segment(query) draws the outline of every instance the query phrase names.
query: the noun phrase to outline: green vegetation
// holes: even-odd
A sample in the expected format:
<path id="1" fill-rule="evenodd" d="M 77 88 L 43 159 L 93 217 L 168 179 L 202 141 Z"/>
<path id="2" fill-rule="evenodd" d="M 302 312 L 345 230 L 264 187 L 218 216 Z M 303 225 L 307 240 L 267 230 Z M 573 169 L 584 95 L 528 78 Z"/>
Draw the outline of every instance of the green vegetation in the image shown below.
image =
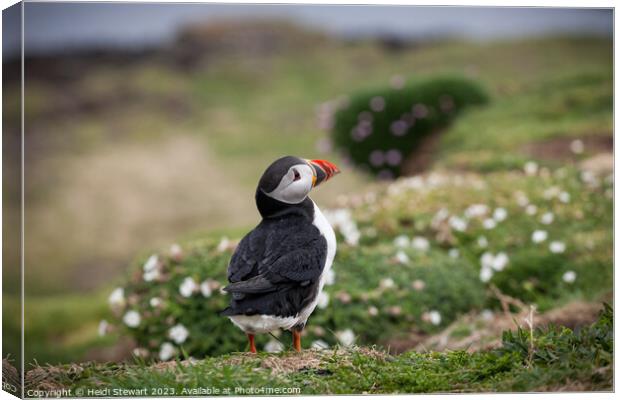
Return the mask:
<path id="1" fill-rule="evenodd" d="M 106 365 L 83 364 L 47 369 L 39 368 L 29 372 L 27 391 L 42 388 L 71 388 L 72 393 L 95 397 L 109 390 L 133 390 L 135 394 L 146 396 L 159 395 L 206 395 L 205 390 L 216 390 L 210 394 L 225 394 L 227 390 L 238 394 L 251 394 L 250 390 L 298 388 L 300 394 L 351 394 L 461 392 L 555 391 L 562 390 L 612 390 L 613 332 L 613 312 L 606 304 L 597 322 L 576 332 L 566 328 L 550 327 L 530 331 L 504 332 L 502 347 L 494 350 L 469 353 L 465 351 L 432 352 L 426 353 L 408 352 L 395 357 L 374 349 L 353 347 L 319 351 L 307 350 L 301 353 L 287 352 L 277 356 L 266 354 L 251 355 L 238 353 L 197 361 L 173 361 L 156 365 L 136 364 Z M 143 394 L 136 390 L 147 390 Z"/>
<path id="2" fill-rule="evenodd" d="M 318 129 L 315 112 L 323 101 L 387 86 L 393 76 L 402 76 L 408 84 L 436 76 L 466 76 L 484 86 L 493 102 L 463 114 L 441 136 L 431 160 L 435 166 L 482 172 L 521 168 L 525 160 L 534 159 L 557 166 L 567 159 L 584 157 L 593 150 L 587 145 L 585 154 L 575 158 L 567 151 L 563 158 L 529 146 L 560 138 L 612 137 L 612 42 L 593 38 L 545 38 L 491 43 L 442 42 L 391 52 L 371 41 L 346 44 L 331 39 L 309 49 L 248 57 L 220 55 L 209 59 L 206 67 L 189 71 L 156 61 L 109 65 L 87 62 L 72 80 L 46 80 L 31 75 L 26 90 L 26 114 L 35 162 L 31 163 L 26 181 L 28 237 L 26 283 L 30 292 L 44 294 L 89 291 L 109 284 L 105 279 L 123 272 L 128 260 L 147 246 L 165 245 L 190 232 L 236 227 L 248 228 L 257 222 L 251 196 L 262 167 L 283 154 L 315 155 L 327 136 Z M 345 168 L 338 185 L 324 186 L 314 197 L 323 206 L 334 206 L 334 200 L 340 193 L 357 192 L 369 183 L 367 177 Z M 329 150 L 323 157 L 343 166 L 338 154 Z M 100 237 L 107 237 L 106 246 L 101 246 Z M 108 188 L 103 194 L 94 188 Z"/>
<path id="3" fill-rule="evenodd" d="M 328 126 L 333 125 L 333 141 L 345 157 L 364 171 L 382 178 L 392 178 L 407 174 L 407 164 L 418 156 L 416 152 L 427 135 L 436 134 L 466 108 L 473 105 L 486 103 L 489 99 L 481 87 L 473 81 L 457 77 L 442 77 L 405 85 L 405 78 L 397 75 L 393 87 L 353 94 L 348 98 L 339 100 L 321 112 L 322 123 Z"/>
<path id="4" fill-rule="evenodd" d="M 306 341 L 320 347 L 356 343 L 366 345 L 380 344 L 388 346 L 392 339 L 407 335 L 413 327 L 420 333 L 434 333 L 464 313 L 499 308 L 496 295 L 488 290 L 493 286 L 523 303 L 536 305 L 541 312 L 574 300 L 597 300 L 612 291 L 611 176 L 567 167 L 551 171 L 530 163 L 524 172 L 491 173 L 484 176 L 435 173 L 429 175 L 402 179 L 379 189 L 343 198 L 344 208 L 324 211 L 338 233 L 339 246 L 333 268 L 334 276 L 309 323 Z M 218 315 L 229 299 L 217 289 L 226 284 L 226 268 L 237 237 L 232 240 L 208 236 L 138 260 L 131 269 L 122 297 L 114 298 L 113 308 L 124 331 L 135 338 L 142 356 L 166 359 L 177 353 L 200 357 L 244 350 L 245 336 L 227 319 Z M 258 337 L 259 346 L 268 349 L 286 348 L 291 341 L 287 338 Z"/>
<path id="5" fill-rule="evenodd" d="M 608 39 L 545 38 L 482 44 L 446 42 L 390 52 L 373 42 L 342 43 L 330 40 L 310 49 L 246 57 L 222 55 L 209 60 L 208 65 L 189 71 L 156 61 L 109 65 L 85 65 L 84 74 L 68 81 L 29 78 L 26 108 L 33 162 L 27 171 L 26 282 L 27 304 L 26 367 L 31 388 L 44 382 L 76 388 L 112 385 L 139 387 L 285 384 L 299 384 L 306 393 L 400 392 L 423 391 L 609 389 L 611 370 L 600 340 L 563 330 L 546 330 L 536 333 L 540 351 L 531 352 L 529 330 L 506 338 L 503 351 L 427 353 L 409 352 L 399 356 L 377 355 L 363 346 L 389 347 L 397 340 L 437 334 L 466 314 L 482 315 L 487 309 L 497 312 L 502 305 L 491 288 L 544 312 L 575 300 L 598 301 L 612 292 L 612 177 L 610 168 L 584 168 L 591 156 L 612 150 L 612 45 Z M 281 154 L 309 155 L 317 153 L 341 166 L 342 161 L 318 128 L 315 114 L 323 102 L 383 87 L 396 76 L 410 86 L 434 76 L 465 76 L 484 87 L 492 101 L 482 107 L 472 107 L 446 127 L 432 151 L 427 175 L 385 183 L 374 182 L 344 165 L 343 173 L 312 195 L 337 228 L 339 244 L 334 284 L 326 287 L 327 305 L 312 314 L 303 345 L 330 346 L 329 351 L 303 353 L 322 360 L 294 373 L 271 375 L 271 362 L 289 363 L 294 354 L 225 355 L 193 362 L 184 358 L 245 350 L 245 335 L 217 313 L 227 301 L 219 291 L 233 244 L 258 221 L 251 197 L 262 168 Z M 289 348 L 288 332 L 276 338 L 261 334 L 258 350 Z M 39 367 L 31 365 L 86 360 L 129 360 L 136 349 L 136 362 Z M 126 288 L 122 305 L 111 312 L 105 303 L 113 282 Z M 209 298 L 197 287 L 188 298 L 179 294 L 180 287 L 187 277 L 210 286 Z M 156 252 L 160 277 L 144 282 L 144 263 Z M 155 363 L 165 341 L 182 363 Z M 175 343 L 169 330 L 180 323 L 189 331 L 185 342 Z M 130 309 L 140 313 L 138 328 L 129 328 L 122 319 Z M 477 326 L 462 326 L 451 333 L 458 338 L 468 336 Z M 104 338 L 97 333 L 101 318 L 111 323 Z M 171 255 L 170 243 L 181 243 L 181 258 Z M 546 231 L 546 240 L 533 242 L 534 231 Z M 575 138 L 585 146 L 582 152 L 570 150 Z M 352 341 L 361 347 L 343 347 Z M 542 222 L 550 212 L 552 221 Z"/>

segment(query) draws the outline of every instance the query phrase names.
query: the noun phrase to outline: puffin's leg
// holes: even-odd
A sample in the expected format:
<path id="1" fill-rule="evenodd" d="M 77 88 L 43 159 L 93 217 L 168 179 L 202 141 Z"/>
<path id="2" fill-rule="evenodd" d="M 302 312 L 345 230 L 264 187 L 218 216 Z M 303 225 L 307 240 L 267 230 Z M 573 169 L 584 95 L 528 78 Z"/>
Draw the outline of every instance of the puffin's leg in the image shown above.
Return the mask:
<path id="1" fill-rule="evenodd" d="M 296 351 L 299 352 L 301 351 L 301 329 L 294 329 L 292 330 L 293 340 L 293 345 Z"/>
<path id="2" fill-rule="evenodd" d="M 247 336 L 249 341 L 250 348 L 250 352 L 253 353 L 257 353 L 256 347 L 255 344 L 255 335 L 253 334 L 249 334 L 248 332 Z"/>

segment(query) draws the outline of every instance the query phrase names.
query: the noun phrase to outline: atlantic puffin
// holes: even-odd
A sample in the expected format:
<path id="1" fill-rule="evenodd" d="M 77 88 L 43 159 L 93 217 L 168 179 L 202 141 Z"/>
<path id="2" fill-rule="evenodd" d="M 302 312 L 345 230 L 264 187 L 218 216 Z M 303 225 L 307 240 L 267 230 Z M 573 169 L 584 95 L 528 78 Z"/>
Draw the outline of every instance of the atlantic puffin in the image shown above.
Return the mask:
<path id="1" fill-rule="evenodd" d="M 313 188 L 328 180 L 341 171 L 333 164 L 324 160 L 309 160 L 291 156 L 285 156 L 273 162 L 264 172 L 258 183 L 255 195 L 256 206 L 263 220 L 242 239 L 233 254 L 228 267 L 228 280 L 230 284 L 223 289 L 232 295 L 229 307 L 222 311 L 222 315 L 226 316 L 247 335 L 251 352 L 256 354 L 255 335 L 281 329 L 292 331 L 294 349 L 301 352 L 301 332 L 316 306 L 325 282 L 326 272 L 331 268 L 336 251 L 336 239 L 333 229 L 321 211 L 308 195 Z"/>

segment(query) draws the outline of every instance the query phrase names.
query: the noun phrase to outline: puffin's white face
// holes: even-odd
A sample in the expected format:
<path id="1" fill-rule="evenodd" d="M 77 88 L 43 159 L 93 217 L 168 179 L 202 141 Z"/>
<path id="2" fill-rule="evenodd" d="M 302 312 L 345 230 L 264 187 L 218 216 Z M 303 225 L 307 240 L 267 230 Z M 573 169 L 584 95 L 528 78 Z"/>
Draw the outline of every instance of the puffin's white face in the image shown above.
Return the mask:
<path id="1" fill-rule="evenodd" d="M 313 187 L 316 180 L 313 169 L 307 164 L 299 164 L 291 166 L 285 175 L 281 179 L 277 187 L 272 191 L 265 194 L 279 201 L 290 204 L 296 204 L 300 203 L 306 198 Z"/>

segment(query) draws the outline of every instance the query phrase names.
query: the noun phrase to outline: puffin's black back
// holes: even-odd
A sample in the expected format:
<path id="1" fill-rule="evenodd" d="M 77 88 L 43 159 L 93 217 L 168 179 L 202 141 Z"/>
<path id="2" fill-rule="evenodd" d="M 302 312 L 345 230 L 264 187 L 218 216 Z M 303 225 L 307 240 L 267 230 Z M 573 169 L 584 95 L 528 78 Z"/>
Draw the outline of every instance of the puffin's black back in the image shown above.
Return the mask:
<path id="1" fill-rule="evenodd" d="M 261 223 L 241 240 L 231 259 L 228 269 L 228 278 L 231 284 L 225 289 L 233 294 L 230 306 L 221 313 L 226 316 L 263 314 L 285 317 L 296 315 L 313 300 L 317 293 L 319 279 L 326 261 L 327 243 L 319 231 L 312 223 L 314 209 L 302 204 L 281 210 L 277 216 L 263 219 Z"/>

